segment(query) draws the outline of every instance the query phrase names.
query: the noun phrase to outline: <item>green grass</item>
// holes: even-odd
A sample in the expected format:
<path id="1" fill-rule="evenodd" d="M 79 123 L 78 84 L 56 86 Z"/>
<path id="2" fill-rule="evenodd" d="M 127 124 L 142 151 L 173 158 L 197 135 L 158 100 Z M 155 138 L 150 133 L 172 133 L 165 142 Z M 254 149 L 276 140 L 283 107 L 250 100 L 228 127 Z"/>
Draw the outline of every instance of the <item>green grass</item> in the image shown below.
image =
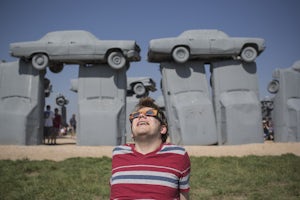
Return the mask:
<path id="1" fill-rule="evenodd" d="M 223 157 L 219 158 L 211 157 L 191 157 L 192 169 L 190 184 L 191 188 L 190 196 L 192 200 L 205 199 L 239 200 L 244 199 L 300 199 L 300 157 L 290 154 L 279 156 L 250 156 L 238 158 L 239 157 Z M 52 199 L 70 200 L 105 199 L 109 199 L 109 182 L 111 166 L 111 159 L 106 157 L 101 158 L 74 158 L 65 160 L 60 162 L 50 161 L 39 161 L 19 160 L 15 161 L 7 160 L 0 160 L 0 200 L 23 199 L 39 199 L 43 200 Z"/>
<path id="2" fill-rule="evenodd" d="M 240 158 L 234 157 L 226 157 L 216 158 L 208 157 L 192 158 L 192 175 L 191 177 L 192 199 L 226 199 L 231 200 L 238 199 L 270 199 L 275 200 L 290 199 L 300 199 L 300 158 L 291 154 L 280 156 L 266 156 L 262 157 L 254 156 L 249 156 Z"/>

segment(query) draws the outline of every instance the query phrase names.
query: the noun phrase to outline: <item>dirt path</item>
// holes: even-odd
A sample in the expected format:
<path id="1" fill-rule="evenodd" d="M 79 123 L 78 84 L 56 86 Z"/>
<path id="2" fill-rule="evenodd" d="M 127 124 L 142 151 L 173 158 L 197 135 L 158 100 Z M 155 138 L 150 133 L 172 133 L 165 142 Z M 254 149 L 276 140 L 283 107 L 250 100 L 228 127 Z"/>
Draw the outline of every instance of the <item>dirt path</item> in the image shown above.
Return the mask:
<path id="1" fill-rule="evenodd" d="M 0 145 L 0 160 L 7 159 L 15 160 L 19 159 L 40 160 L 49 160 L 60 161 L 68 158 L 77 157 L 100 157 L 104 156 L 111 157 L 113 146 L 76 146 L 76 140 L 69 137 L 58 138 L 58 145 L 44 145 L 28 146 L 6 145 Z M 261 156 L 266 155 L 280 155 L 290 153 L 300 156 L 300 143 L 276 143 L 268 141 L 262 144 L 229 145 L 231 146 L 185 146 L 190 156 L 212 156 L 216 157 L 225 156 L 237 156 L 239 157 L 249 155 L 257 155 Z"/>

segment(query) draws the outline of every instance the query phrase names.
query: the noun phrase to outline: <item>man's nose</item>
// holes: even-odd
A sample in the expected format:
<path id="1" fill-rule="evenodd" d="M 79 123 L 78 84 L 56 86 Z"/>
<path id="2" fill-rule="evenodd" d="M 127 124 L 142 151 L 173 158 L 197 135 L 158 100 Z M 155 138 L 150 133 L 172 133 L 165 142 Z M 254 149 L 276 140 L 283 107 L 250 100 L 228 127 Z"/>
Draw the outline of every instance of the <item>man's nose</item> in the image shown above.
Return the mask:
<path id="1" fill-rule="evenodd" d="M 139 118 L 146 118 L 146 115 L 144 113 L 140 113 L 138 117 Z"/>

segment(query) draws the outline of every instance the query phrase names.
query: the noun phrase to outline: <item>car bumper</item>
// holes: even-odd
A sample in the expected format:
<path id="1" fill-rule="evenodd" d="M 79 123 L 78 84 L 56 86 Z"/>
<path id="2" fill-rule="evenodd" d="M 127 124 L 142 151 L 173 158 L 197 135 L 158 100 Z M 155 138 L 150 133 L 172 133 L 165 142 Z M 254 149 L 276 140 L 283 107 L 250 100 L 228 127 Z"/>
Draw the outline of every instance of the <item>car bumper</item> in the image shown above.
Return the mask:
<path id="1" fill-rule="evenodd" d="M 141 59 L 141 58 L 138 52 L 133 50 L 131 50 L 127 52 L 127 58 L 132 61 L 140 61 Z"/>

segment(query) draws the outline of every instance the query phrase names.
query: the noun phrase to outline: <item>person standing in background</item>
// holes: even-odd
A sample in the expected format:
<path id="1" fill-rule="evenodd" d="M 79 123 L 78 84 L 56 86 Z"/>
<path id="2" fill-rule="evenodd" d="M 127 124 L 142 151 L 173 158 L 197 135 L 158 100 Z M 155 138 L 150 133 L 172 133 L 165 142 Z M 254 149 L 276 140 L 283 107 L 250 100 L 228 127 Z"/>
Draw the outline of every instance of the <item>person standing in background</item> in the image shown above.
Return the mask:
<path id="1" fill-rule="evenodd" d="M 61 114 L 60 116 L 58 108 L 55 108 L 54 113 L 53 125 L 53 129 L 51 137 L 51 139 L 50 143 L 52 144 L 56 144 L 56 140 L 58 135 L 60 131 L 61 123 Z"/>
<path id="2" fill-rule="evenodd" d="M 73 114 L 69 122 L 72 129 L 71 132 L 71 137 L 73 138 L 76 132 L 76 123 L 77 125 L 76 116 L 77 115 Z"/>
<path id="3" fill-rule="evenodd" d="M 51 107 L 52 106 L 48 105 L 47 104 L 46 109 L 44 112 L 44 132 L 43 143 L 46 144 L 46 139 L 48 144 L 50 143 L 50 136 L 52 135 L 53 129 L 53 125 L 54 113 L 55 112 L 51 111 Z"/>

